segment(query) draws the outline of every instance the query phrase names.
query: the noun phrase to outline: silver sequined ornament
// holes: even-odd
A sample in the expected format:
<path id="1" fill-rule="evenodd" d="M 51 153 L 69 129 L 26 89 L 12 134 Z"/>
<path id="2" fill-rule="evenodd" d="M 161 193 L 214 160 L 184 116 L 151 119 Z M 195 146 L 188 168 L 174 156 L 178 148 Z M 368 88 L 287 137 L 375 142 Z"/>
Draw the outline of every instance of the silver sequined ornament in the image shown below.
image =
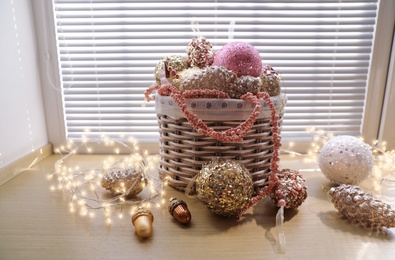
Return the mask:
<path id="1" fill-rule="evenodd" d="M 374 230 L 379 230 L 383 228 L 395 228 L 395 211 L 387 204 L 374 197 L 373 195 L 360 189 L 358 186 L 342 184 L 340 186 L 331 188 L 328 193 L 335 208 L 344 216 L 354 224 L 359 224 L 366 228 Z"/>
<path id="2" fill-rule="evenodd" d="M 126 196 L 132 196 L 136 195 L 142 191 L 147 184 L 147 180 L 140 171 L 138 172 L 132 169 L 123 169 L 121 170 L 112 170 L 107 172 L 102 178 L 100 183 L 102 187 L 114 193 L 125 193 Z M 130 187 L 133 185 L 132 189 Z"/>
<path id="3" fill-rule="evenodd" d="M 286 208 L 296 208 L 300 206 L 304 202 L 307 197 L 307 189 L 304 178 L 302 176 L 298 171 L 289 169 L 282 169 L 277 175 L 279 182 L 277 185 L 275 185 L 270 194 L 271 199 L 274 204 L 279 207 L 283 206 Z M 286 205 L 280 205 L 284 203 Z"/>
<path id="4" fill-rule="evenodd" d="M 166 61 L 167 65 L 168 73 L 172 71 L 179 72 L 188 68 L 187 60 L 186 57 L 185 57 L 178 55 L 171 55 L 164 58 L 160 59 L 155 68 L 154 73 L 155 79 L 157 84 L 161 86 L 161 76 L 159 72 L 164 69 L 164 64 Z"/>
<path id="5" fill-rule="evenodd" d="M 197 196 L 204 205 L 210 210 L 216 214 L 223 216 L 232 216 L 238 214 L 248 203 L 253 193 L 253 184 L 251 176 L 247 169 L 242 165 L 233 160 L 227 159 L 216 158 L 204 165 L 196 178 L 196 190 Z"/>
<path id="6" fill-rule="evenodd" d="M 321 148 L 318 159 L 320 168 L 322 172 L 327 178 L 335 183 L 342 184 L 351 184 L 356 185 L 368 177 L 374 165 L 374 159 L 370 146 L 357 138 L 352 136 L 336 136 L 331 139 Z"/>

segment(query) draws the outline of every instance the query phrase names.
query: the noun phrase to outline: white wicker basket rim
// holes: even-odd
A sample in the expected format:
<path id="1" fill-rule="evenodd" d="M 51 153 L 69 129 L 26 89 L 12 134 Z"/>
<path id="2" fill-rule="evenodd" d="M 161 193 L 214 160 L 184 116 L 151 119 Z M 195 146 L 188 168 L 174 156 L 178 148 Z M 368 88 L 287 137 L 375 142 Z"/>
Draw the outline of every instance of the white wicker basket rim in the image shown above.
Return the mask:
<path id="1" fill-rule="evenodd" d="M 218 99 L 197 98 L 193 99 L 184 99 L 187 106 L 187 110 L 196 114 L 201 120 L 245 120 L 252 112 L 255 106 L 251 103 L 243 100 L 235 99 Z M 185 118 L 184 114 L 177 105 L 175 101 L 169 96 L 162 96 L 157 93 L 155 95 L 155 109 L 157 114 L 172 116 L 174 118 Z M 276 96 L 272 96 L 271 99 L 276 108 L 278 114 L 282 113 L 287 100 L 286 95 L 280 95 Z M 266 118 L 271 116 L 271 111 L 267 103 L 262 99 L 260 99 L 261 105 L 259 118 Z"/>

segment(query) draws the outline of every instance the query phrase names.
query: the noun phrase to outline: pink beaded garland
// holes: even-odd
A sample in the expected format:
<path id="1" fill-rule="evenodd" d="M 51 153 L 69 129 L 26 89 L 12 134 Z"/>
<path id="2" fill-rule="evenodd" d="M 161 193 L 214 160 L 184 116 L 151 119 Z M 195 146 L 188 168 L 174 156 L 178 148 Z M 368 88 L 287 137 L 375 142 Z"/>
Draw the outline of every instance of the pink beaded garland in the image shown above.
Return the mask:
<path id="1" fill-rule="evenodd" d="M 157 90 L 159 94 L 172 97 L 180 108 L 191 125 L 197 132 L 221 141 L 228 142 L 234 142 L 241 141 L 244 136 L 248 134 L 256 119 L 259 115 L 260 104 L 259 99 L 262 98 L 268 105 L 271 111 L 271 116 L 270 123 L 272 127 L 272 135 L 273 149 L 270 167 L 271 174 L 268 179 L 269 183 L 263 190 L 258 191 L 257 195 L 251 198 L 247 205 L 237 214 L 237 218 L 241 218 L 248 209 L 270 194 L 280 182 L 278 177 L 279 169 L 279 150 L 281 146 L 281 137 L 279 133 L 279 118 L 274 104 L 271 100 L 269 94 L 265 92 L 260 92 L 255 95 L 248 93 L 242 96 L 241 99 L 253 103 L 255 107 L 252 113 L 247 120 L 238 126 L 221 132 L 218 132 L 204 124 L 201 119 L 198 118 L 197 115 L 187 110 L 185 102 L 185 98 L 208 98 L 206 97 L 226 98 L 230 97 L 225 93 L 219 90 L 199 89 L 186 91 L 182 92 L 172 85 L 166 85 L 158 86 L 159 85 L 151 87 L 145 91 L 146 100 L 154 100 L 150 95 L 153 91 Z"/>
<path id="2" fill-rule="evenodd" d="M 213 65 L 218 66 L 223 66 L 230 70 L 232 70 L 238 77 L 243 76 L 247 76 L 260 77 L 262 70 L 262 64 L 259 52 L 255 48 L 254 46 L 248 43 L 242 42 L 230 42 L 222 47 L 215 55 Z"/>

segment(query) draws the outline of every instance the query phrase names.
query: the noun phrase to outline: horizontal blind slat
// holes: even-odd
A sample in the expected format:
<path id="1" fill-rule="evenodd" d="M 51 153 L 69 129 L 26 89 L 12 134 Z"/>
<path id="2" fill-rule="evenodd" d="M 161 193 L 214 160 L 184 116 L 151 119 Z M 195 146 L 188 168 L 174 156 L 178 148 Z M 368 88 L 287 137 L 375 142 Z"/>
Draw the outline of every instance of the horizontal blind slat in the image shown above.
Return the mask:
<path id="1" fill-rule="evenodd" d="M 273 66 L 282 76 L 282 90 L 288 97 L 282 131 L 283 138 L 292 140 L 306 137 L 305 128 L 316 126 L 338 133 L 359 134 L 366 91 L 366 84 L 378 1 L 336 0 L 311 1 L 303 0 L 287 1 L 283 0 L 271 1 L 176 1 L 116 1 L 96 0 L 91 2 L 72 0 L 54 0 L 55 20 L 67 132 L 68 137 L 77 139 L 88 130 L 91 136 L 106 134 L 113 135 L 122 134 L 131 135 L 146 141 L 158 140 L 158 133 L 154 103 L 145 103 L 143 93 L 154 81 L 153 71 L 159 59 L 172 54 L 184 55 L 187 44 L 196 33 L 191 30 L 191 22 L 198 22 L 200 32 L 210 40 L 215 52 L 229 41 L 229 23 L 234 20 L 233 39 L 252 43 L 261 54 L 262 62 Z"/>

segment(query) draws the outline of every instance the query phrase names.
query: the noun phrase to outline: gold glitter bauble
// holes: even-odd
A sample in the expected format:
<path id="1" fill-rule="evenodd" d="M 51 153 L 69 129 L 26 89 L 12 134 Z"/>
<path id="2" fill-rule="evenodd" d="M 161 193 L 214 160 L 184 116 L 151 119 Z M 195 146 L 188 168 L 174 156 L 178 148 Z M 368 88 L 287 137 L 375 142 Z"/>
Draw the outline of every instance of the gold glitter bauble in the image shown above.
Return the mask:
<path id="1" fill-rule="evenodd" d="M 173 70 L 177 72 L 179 72 L 183 70 L 188 68 L 187 59 L 188 58 L 178 55 L 171 55 L 166 57 L 159 60 L 154 71 L 155 79 L 157 84 L 161 86 L 161 76 L 159 75 L 159 71 L 163 69 L 164 69 L 164 63 L 167 62 L 167 68 L 169 72 Z"/>
<path id="2" fill-rule="evenodd" d="M 223 216 L 232 216 L 238 214 L 248 203 L 253 193 L 253 182 L 250 174 L 246 167 L 233 160 L 227 159 L 216 158 L 203 166 L 196 179 L 196 193 L 201 202 L 210 210 L 216 214 Z"/>
<path id="3" fill-rule="evenodd" d="M 100 182 L 102 187 L 114 193 L 126 193 L 125 196 L 132 196 L 136 195 L 142 191 L 147 184 L 147 180 L 141 172 L 138 172 L 132 169 L 123 169 L 121 170 L 112 170 L 106 173 L 102 178 Z M 133 186 L 129 191 L 129 189 L 133 184 Z"/>
<path id="4" fill-rule="evenodd" d="M 261 91 L 267 92 L 270 96 L 276 96 L 280 94 L 281 89 L 280 84 L 281 78 L 279 74 L 270 66 L 268 65 L 264 65 L 262 69 L 262 72 L 260 76 L 262 82 Z"/>

